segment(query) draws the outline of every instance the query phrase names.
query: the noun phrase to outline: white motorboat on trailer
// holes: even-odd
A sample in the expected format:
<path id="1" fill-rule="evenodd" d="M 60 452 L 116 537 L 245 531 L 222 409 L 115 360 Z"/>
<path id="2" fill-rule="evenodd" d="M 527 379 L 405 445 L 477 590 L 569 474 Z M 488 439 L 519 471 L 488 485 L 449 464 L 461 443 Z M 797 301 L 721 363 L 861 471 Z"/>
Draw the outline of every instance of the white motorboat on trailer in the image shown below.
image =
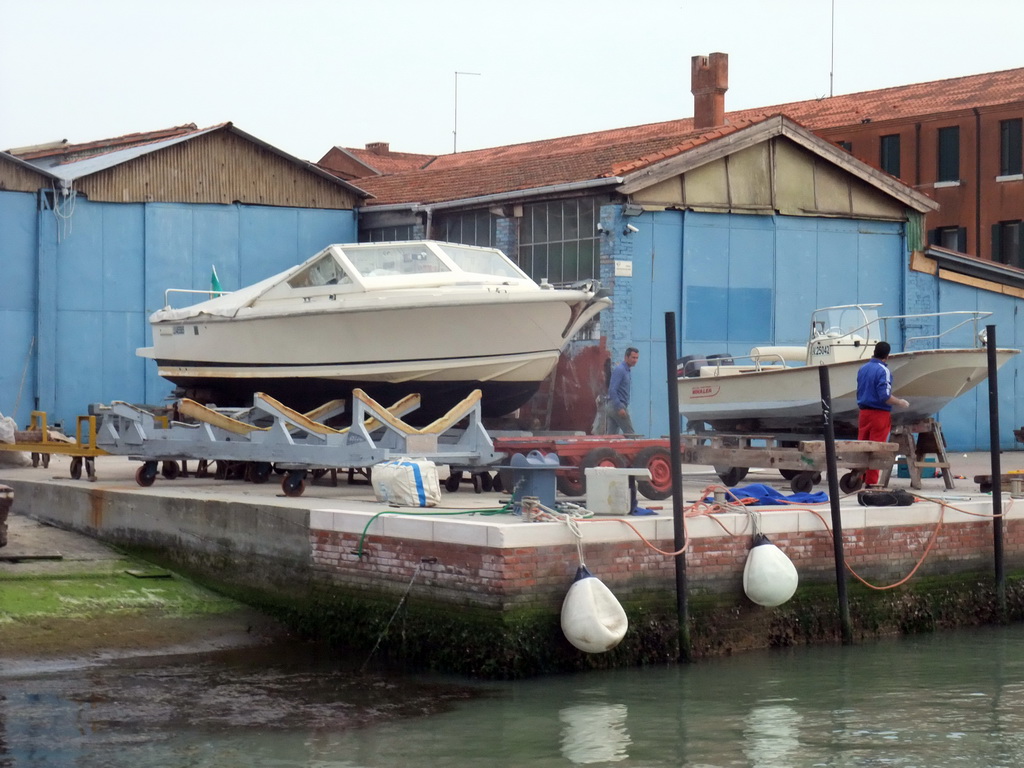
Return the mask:
<path id="1" fill-rule="evenodd" d="M 683 357 L 678 364 L 679 409 L 691 428 L 731 432 L 821 432 L 822 418 L 818 365 L 828 366 L 833 420 L 838 435 L 855 435 L 857 422 L 856 381 L 858 368 L 872 356 L 876 342 L 890 339 L 889 328 L 897 326 L 907 334 L 903 351 L 891 353 L 888 359 L 896 395 L 909 401 L 909 409 L 893 409 L 893 424 L 911 424 L 934 415 L 948 403 L 978 385 L 988 376 L 987 353 L 980 321 L 992 314 L 987 312 L 960 311 L 879 317 L 876 304 L 855 304 L 818 309 L 813 313 L 807 346 L 765 346 L 752 348 L 746 358 L 721 355 Z M 1020 350 L 996 349 L 996 365 L 1001 366 Z M 965 342 L 969 333 L 971 346 L 951 347 L 945 345 Z"/>
<path id="2" fill-rule="evenodd" d="M 172 295 L 207 292 L 167 290 L 164 308 L 150 315 L 154 346 L 139 349 L 136 354 L 157 360 L 159 375 L 177 385 L 176 395 L 224 406 L 250 403 L 254 392 L 263 392 L 298 409 L 307 409 L 360 388 L 376 399 L 392 399 L 414 392 L 423 395 L 423 416 L 445 411 L 475 389 L 482 389 L 484 415 L 505 415 L 526 402 L 557 363 L 560 350 L 611 301 L 595 280 L 562 287 L 533 281 L 499 250 L 431 241 L 330 245 L 305 262 L 255 284 L 180 309 L 169 306 Z"/>

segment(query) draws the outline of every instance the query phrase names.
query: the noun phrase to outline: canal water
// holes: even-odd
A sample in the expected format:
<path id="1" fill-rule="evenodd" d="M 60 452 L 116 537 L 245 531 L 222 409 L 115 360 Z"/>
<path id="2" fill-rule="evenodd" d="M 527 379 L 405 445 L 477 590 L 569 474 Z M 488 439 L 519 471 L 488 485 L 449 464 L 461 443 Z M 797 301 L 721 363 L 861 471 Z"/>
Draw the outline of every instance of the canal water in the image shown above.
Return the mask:
<path id="1" fill-rule="evenodd" d="M 805 648 L 755 653 L 685 665 L 622 670 L 499 683 L 360 671 L 362 659 L 349 661 L 299 644 L 200 655 L 124 660 L 86 666 L 56 664 L 0 670 L 0 765 L 4 768 L 292 767 L 323 768 L 622 766 L 663 766 L 779 768 L 894 766 L 901 768 L 1018 768 L 1024 764 L 1024 626 L 1011 626 L 914 637 L 848 647 Z"/>

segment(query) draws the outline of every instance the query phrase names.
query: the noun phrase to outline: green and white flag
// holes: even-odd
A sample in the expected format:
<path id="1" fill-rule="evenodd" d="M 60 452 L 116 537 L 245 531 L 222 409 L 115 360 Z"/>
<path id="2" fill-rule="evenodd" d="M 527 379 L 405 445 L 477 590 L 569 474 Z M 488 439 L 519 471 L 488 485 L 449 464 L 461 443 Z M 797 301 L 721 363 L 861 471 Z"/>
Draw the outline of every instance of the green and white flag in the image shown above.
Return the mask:
<path id="1" fill-rule="evenodd" d="M 220 296 L 223 292 L 217 273 L 215 265 L 212 267 L 211 284 L 211 290 L 215 296 Z"/>

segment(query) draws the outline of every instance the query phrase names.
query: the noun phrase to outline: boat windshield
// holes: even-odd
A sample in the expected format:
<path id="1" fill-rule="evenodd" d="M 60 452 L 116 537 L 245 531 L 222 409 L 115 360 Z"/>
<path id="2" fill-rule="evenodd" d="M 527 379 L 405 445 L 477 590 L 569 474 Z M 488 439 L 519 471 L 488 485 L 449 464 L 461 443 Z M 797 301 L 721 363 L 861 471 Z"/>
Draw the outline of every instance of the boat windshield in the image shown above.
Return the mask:
<path id="1" fill-rule="evenodd" d="M 293 276 L 287 282 L 293 288 L 314 287 L 328 285 L 339 285 L 352 284 L 352 280 L 345 271 L 344 267 L 334 258 L 333 254 L 327 251 L 321 257 Z"/>
<path id="2" fill-rule="evenodd" d="M 848 336 L 855 336 L 862 340 L 879 340 L 884 338 L 877 310 L 862 305 L 822 308 L 814 313 L 812 321 L 812 337 L 828 336 L 833 338 Z"/>
<path id="3" fill-rule="evenodd" d="M 498 251 L 479 248 L 466 248 L 444 243 L 441 247 L 457 266 L 465 272 L 495 276 L 504 278 L 529 279 L 527 275 L 520 270 Z"/>
<path id="4" fill-rule="evenodd" d="M 345 250 L 345 254 L 359 273 L 365 277 L 371 277 L 451 272 L 449 268 L 424 244 L 382 244 L 378 246 L 362 246 Z"/>

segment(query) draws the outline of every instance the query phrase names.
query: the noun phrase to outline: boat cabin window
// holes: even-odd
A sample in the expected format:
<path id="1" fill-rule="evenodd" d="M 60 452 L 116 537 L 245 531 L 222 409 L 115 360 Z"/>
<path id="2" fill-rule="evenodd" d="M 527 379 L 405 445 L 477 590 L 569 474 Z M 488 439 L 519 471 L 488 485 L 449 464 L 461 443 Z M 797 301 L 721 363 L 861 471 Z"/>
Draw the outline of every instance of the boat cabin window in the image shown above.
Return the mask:
<path id="1" fill-rule="evenodd" d="M 322 286 L 352 284 L 352 280 L 329 251 L 319 259 L 311 264 L 288 280 L 288 284 L 293 288 L 317 287 Z"/>
<path id="2" fill-rule="evenodd" d="M 466 272 L 518 279 L 529 279 L 527 275 L 519 270 L 499 252 L 490 250 L 462 248 L 446 244 L 443 247 L 448 256 L 454 261 L 459 268 Z"/>
<path id="3" fill-rule="evenodd" d="M 346 250 L 346 255 L 360 274 L 366 277 L 372 277 L 446 272 L 451 271 L 425 245 L 409 245 L 374 248 L 370 247 Z"/>

